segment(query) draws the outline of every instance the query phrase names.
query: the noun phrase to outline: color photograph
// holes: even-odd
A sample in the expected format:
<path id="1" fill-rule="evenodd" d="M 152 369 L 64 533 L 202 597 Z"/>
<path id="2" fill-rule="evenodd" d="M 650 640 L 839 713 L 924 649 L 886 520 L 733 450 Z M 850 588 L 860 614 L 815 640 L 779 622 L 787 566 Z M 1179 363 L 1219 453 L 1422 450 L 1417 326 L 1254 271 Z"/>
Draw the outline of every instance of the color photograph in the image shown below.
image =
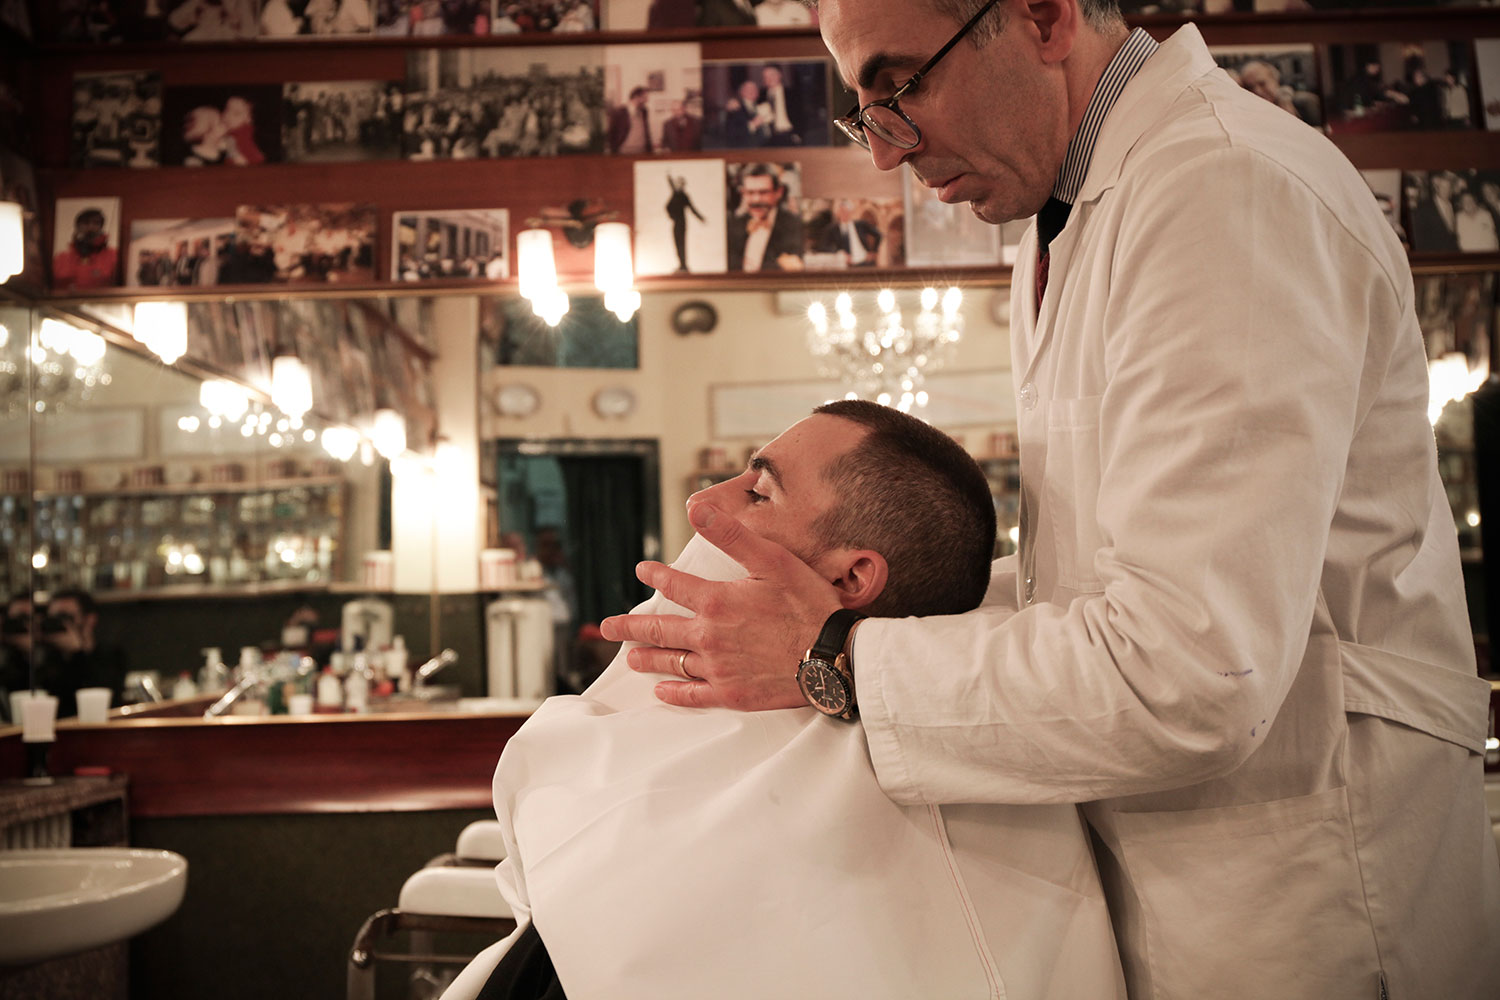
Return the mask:
<path id="1" fill-rule="evenodd" d="M 1477 127 L 1471 91 L 1472 77 L 1469 41 L 1444 40 L 1327 46 L 1326 50 L 1325 107 L 1329 131 L 1335 134 L 1414 130 L 1468 129 Z"/>
<path id="2" fill-rule="evenodd" d="M 162 88 L 160 75 L 154 72 L 79 73 L 74 75 L 69 164 L 73 168 L 113 167 L 124 166 L 143 168 L 158 166 L 162 108 Z"/>
<path id="3" fill-rule="evenodd" d="M 372 28 L 371 0 L 262 0 L 259 21 L 259 35 L 263 38 L 310 36 L 324 37 L 368 35 Z"/>
<path id="4" fill-rule="evenodd" d="M 801 186 L 798 163 L 731 163 L 726 167 L 727 245 L 727 270 L 748 272 L 769 271 L 799 271 L 804 269 L 803 259 L 805 236 L 800 210 Z"/>
<path id="5" fill-rule="evenodd" d="M 802 163 L 800 209 L 805 231 L 804 263 L 808 269 L 838 269 L 868 267 L 901 267 L 905 262 L 905 210 L 899 173 L 878 170 L 862 148 L 839 155 L 834 161 L 823 157 L 818 163 Z"/>
<path id="6" fill-rule="evenodd" d="M 57 290 L 81 290 L 117 286 L 119 282 L 119 246 L 120 200 L 114 197 L 82 198 L 61 198 L 56 201 L 52 266 L 52 287 Z"/>
<path id="7" fill-rule="evenodd" d="M 282 159 L 282 87 L 278 85 L 245 85 L 241 86 L 167 87 L 163 101 L 161 154 L 163 164 L 175 166 L 254 166 Z"/>
<path id="8" fill-rule="evenodd" d="M 128 286 L 145 288 L 167 286 L 211 286 L 219 284 L 220 265 L 229 259 L 234 239 L 235 219 L 226 217 L 201 219 L 135 219 L 131 223 L 124 283 Z"/>
<path id="9" fill-rule="evenodd" d="M 401 85 L 382 81 L 288 82 L 283 91 L 282 133 L 284 158 L 288 162 L 341 162 L 393 158 L 399 156 L 404 100 Z"/>
<path id="10" fill-rule="evenodd" d="M 509 277 L 509 212 L 504 209 L 471 209 L 394 213 L 392 227 L 393 235 L 391 280 L 407 282 L 458 278 L 499 280 Z"/>
<path id="11" fill-rule="evenodd" d="M 604 51 L 604 91 L 607 108 L 607 152 L 633 156 L 701 149 L 702 126 L 702 86 L 700 48 L 697 42 L 659 45 L 605 46 Z"/>
<path id="12" fill-rule="evenodd" d="M 305 284 L 369 282 L 374 279 L 376 212 L 375 206 L 342 203 L 316 205 L 240 206 L 236 214 L 236 237 L 230 261 L 220 267 L 220 283 L 266 283 Z"/>
<path id="13" fill-rule="evenodd" d="M 717 158 L 673 161 L 639 161 L 634 164 L 635 271 L 639 276 L 684 273 L 723 273 L 726 269 L 725 163 Z"/>
<path id="14" fill-rule="evenodd" d="M 1211 47 L 1210 51 L 1219 66 L 1244 89 L 1294 115 L 1311 126 L 1319 127 L 1324 123 L 1315 48 L 1311 45 L 1263 45 L 1248 48 Z"/>
<path id="15" fill-rule="evenodd" d="M 809 27 L 818 25 L 816 12 L 793 0 L 696 0 L 696 24 L 702 27 L 759 27 L 766 28 Z"/>
<path id="16" fill-rule="evenodd" d="M 490 34 L 497 35 L 533 33 L 571 33 L 598 31 L 600 0 L 493 0 L 491 8 Z"/>
<path id="17" fill-rule="evenodd" d="M 963 266 L 995 265 L 1001 262 L 1001 228 L 980 221 L 966 204 L 947 204 L 939 200 L 935 192 L 915 179 L 910 171 L 902 171 L 906 218 L 906 261 L 909 266 L 921 267 L 954 265 Z"/>
<path id="18" fill-rule="evenodd" d="M 378 35 L 399 36 L 434 37 L 445 35 L 484 35 L 489 33 L 491 0 L 375 0 L 374 34 Z"/>
<path id="19" fill-rule="evenodd" d="M 769 147 L 830 146 L 829 65 L 827 60 L 768 61 L 746 62 L 707 61 L 702 64 L 705 116 L 703 149 L 739 149 Z"/>
<path id="20" fill-rule="evenodd" d="M 527 51 L 527 63 L 522 64 L 510 50 L 473 48 L 428 49 L 409 53 L 407 89 L 403 119 L 402 156 L 415 161 L 427 160 L 549 156 L 604 152 L 603 47 L 593 46 L 555 46 Z"/>

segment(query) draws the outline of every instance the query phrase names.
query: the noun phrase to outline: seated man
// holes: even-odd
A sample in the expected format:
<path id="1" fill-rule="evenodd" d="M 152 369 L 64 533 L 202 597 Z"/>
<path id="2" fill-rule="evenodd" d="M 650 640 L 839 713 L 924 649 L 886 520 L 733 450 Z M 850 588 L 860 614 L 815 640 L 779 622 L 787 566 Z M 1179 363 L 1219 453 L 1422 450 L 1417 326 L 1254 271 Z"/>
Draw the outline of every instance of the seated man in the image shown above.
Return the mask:
<path id="1" fill-rule="evenodd" d="M 508 856 L 498 869 L 500 888 L 519 921 L 517 932 L 478 956 L 444 995 L 449 1000 L 478 997 L 663 998 L 910 997 L 1123 998 L 1124 989 L 1110 925 L 1086 834 L 1074 806 L 897 806 L 883 794 L 874 778 L 862 729 L 807 708 L 755 713 L 674 708 L 655 700 L 652 679 L 631 672 L 623 651 L 583 696 L 549 698 L 504 748 L 493 785 Z M 845 608 L 889 616 L 959 613 L 979 605 L 989 583 L 995 521 L 987 479 L 952 439 L 899 411 L 860 400 L 825 404 L 758 452 L 745 473 L 700 494 L 797 554 L 842 590 Z M 727 581 L 745 573 L 718 550 L 694 538 L 677 563 L 699 575 Z M 683 611 L 659 593 L 642 607 Z M 916 662 L 911 669 L 941 671 L 945 664 Z"/>

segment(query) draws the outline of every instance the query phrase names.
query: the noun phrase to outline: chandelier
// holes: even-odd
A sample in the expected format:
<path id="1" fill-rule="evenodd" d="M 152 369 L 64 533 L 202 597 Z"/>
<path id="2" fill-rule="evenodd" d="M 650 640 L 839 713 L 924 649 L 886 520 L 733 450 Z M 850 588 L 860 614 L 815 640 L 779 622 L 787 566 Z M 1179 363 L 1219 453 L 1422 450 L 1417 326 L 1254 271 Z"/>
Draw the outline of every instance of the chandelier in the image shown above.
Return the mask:
<path id="1" fill-rule="evenodd" d="M 42 319 L 38 329 L 29 339 L 18 335 L 0 323 L 0 414 L 11 418 L 27 411 L 41 417 L 50 416 L 91 398 L 95 390 L 110 383 L 112 377 L 102 368 L 107 344 L 101 336 L 55 319 Z"/>
<path id="2" fill-rule="evenodd" d="M 841 291 L 834 299 L 832 315 L 820 299 L 807 306 L 809 347 L 823 377 L 833 378 L 850 387 L 852 393 L 907 412 L 927 406 L 928 394 L 924 387 L 925 375 L 945 365 L 963 331 L 962 294 L 956 286 L 941 294 L 933 286 L 921 290 L 916 316 L 908 317 L 899 306 L 894 290 L 882 288 L 875 297 L 876 312 L 862 317 L 855 314 L 853 296 Z"/>

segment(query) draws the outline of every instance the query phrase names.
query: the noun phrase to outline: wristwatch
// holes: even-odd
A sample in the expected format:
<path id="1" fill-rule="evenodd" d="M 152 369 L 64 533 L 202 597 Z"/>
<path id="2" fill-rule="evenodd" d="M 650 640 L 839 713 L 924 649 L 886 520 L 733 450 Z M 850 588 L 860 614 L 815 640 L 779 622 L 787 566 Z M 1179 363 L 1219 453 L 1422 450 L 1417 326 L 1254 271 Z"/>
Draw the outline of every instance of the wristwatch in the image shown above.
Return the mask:
<path id="1" fill-rule="evenodd" d="M 851 721 L 858 716 L 852 672 L 844 647 L 849 633 L 855 624 L 865 616 L 851 609 L 839 609 L 829 616 L 812 648 L 807 651 L 797 670 L 797 682 L 809 704 L 825 715 Z"/>

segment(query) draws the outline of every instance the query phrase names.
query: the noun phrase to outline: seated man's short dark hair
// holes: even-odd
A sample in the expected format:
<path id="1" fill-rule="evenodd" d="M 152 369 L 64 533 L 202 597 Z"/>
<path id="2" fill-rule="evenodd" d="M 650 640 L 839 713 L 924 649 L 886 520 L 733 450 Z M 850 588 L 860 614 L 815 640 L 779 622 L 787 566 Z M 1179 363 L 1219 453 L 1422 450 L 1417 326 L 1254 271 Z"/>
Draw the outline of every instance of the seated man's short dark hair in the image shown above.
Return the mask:
<path id="1" fill-rule="evenodd" d="M 921 616 L 962 613 L 979 605 L 988 586 L 996 536 L 996 516 L 988 479 L 973 458 L 954 439 L 919 419 L 893 408 L 862 400 L 839 400 L 819 406 L 814 412 L 840 417 L 862 425 L 870 431 L 861 443 L 830 465 L 825 474 L 839 494 L 837 506 L 818 517 L 812 526 L 820 543 L 830 547 L 867 548 L 882 553 L 889 567 L 889 579 L 883 593 L 863 611 L 881 617 Z"/>
<path id="2" fill-rule="evenodd" d="M 70 599 L 75 602 L 81 615 L 85 616 L 97 612 L 97 601 L 86 591 L 79 588 L 63 588 L 51 594 L 48 601 L 49 605 L 59 600 Z"/>

